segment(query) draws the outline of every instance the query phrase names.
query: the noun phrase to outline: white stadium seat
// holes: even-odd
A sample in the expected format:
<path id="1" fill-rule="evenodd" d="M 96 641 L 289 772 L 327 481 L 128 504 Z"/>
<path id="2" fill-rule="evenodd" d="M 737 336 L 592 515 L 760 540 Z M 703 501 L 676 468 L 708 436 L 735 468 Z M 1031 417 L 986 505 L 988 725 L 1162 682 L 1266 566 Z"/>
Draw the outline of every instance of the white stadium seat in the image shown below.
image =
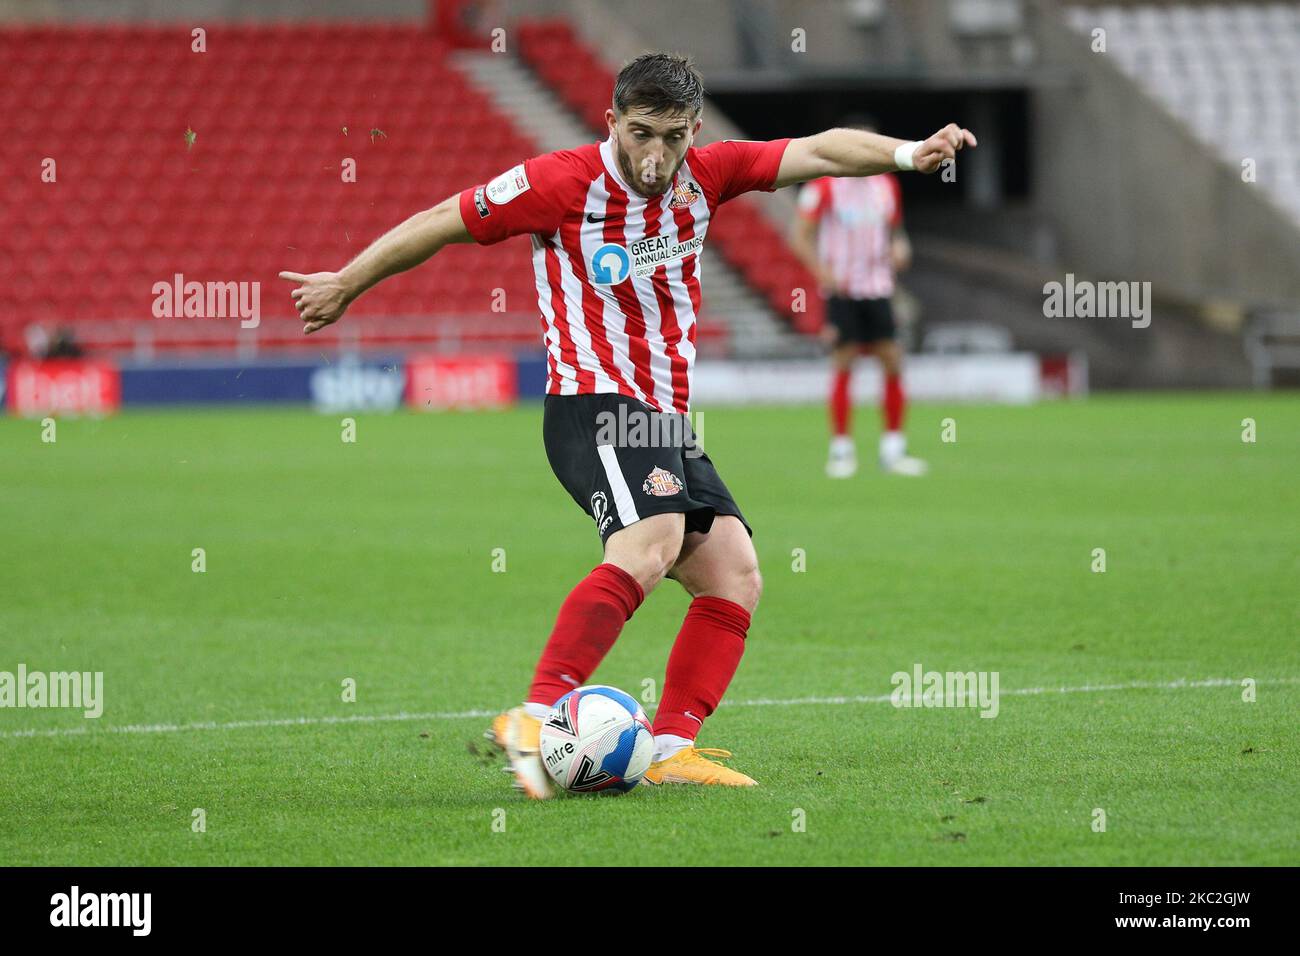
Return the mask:
<path id="1" fill-rule="evenodd" d="M 1068 20 L 1075 30 L 1086 33 L 1097 27 L 1105 28 L 1115 64 L 1211 147 L 1227 163 L 1236 166 L 1245 157 L 1256 159 L 1258 182 L 1277 206 L 1300 222 L 1300 159 L 1294 158 L 1294 131 L 1300 124 L 1300 6 L 1289 4 L 1232 4 L 1072 8 Z"/>

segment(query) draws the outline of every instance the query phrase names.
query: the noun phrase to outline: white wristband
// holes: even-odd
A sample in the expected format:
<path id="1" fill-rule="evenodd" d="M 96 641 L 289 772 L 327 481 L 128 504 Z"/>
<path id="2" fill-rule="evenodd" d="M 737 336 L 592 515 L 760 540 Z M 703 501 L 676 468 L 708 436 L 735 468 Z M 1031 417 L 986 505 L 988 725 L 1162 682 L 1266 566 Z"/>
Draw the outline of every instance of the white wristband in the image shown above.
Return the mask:
<path id="1" fill-rule="evenodd" d="M 900 170 L 914 170 L 915 166 L 913 157 L 916 150 L 922 145 L 922 141 L 912 141 L 903 144 L 896 148 L 894 155 L 894 160 L 896 167 Z"/>

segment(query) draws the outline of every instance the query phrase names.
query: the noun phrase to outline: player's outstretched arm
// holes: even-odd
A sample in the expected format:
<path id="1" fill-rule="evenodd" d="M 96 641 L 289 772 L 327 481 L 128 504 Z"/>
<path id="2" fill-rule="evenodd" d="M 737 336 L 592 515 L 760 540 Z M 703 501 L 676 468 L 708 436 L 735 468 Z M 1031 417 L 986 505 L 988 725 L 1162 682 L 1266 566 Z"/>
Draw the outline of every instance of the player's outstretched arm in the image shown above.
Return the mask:
<path id="1" fill-rule="evenodd" d="M 409 269 L 427 260 L 447 244 L 474 241 L 461 218 L 458 195 L 453 195 L 436 206 L 412 216 L 373 242 L 339 272 L 320 272 L 306 275 L 287 271 L 279 273 L 279 277 L 301 285 L 290 293 L 304 322 L 304 333 L 309 334 L 337 321 L 354 299 L 384 278 Z"/>
<path id="2" fill-rule="evenodd" d="M 972 132 L 950 123 L 925 141 L 911 142 L 861 130 L 836 128 L 808 137 L 791 140 L 783 154 L 775 185 L 779 187 L 824 177 L 857 177 L 908 169 L 929 173 L 936 171 L 945 159 L 954 159 L 956 152 L 967 146 L 974 147 L 977 142 Z"/>

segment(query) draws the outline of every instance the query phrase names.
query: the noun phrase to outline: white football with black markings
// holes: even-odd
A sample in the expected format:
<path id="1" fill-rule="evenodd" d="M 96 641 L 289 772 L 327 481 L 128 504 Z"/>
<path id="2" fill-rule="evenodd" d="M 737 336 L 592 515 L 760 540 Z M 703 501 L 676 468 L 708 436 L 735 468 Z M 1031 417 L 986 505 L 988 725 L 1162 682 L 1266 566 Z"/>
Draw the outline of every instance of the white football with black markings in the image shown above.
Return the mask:
<path id="1" fill-rule="evenodd" d="M 650 765 L 653 754 L 653 734 L 647 717 L 636 700 L 623 691 L 605 685 L 592 685 L 575 689 L 559 700 L 552 709 L 541 730 L 540 749 L 544 766 L 559 787 L 570 792 L 625 792 L 635 787 Z"/>

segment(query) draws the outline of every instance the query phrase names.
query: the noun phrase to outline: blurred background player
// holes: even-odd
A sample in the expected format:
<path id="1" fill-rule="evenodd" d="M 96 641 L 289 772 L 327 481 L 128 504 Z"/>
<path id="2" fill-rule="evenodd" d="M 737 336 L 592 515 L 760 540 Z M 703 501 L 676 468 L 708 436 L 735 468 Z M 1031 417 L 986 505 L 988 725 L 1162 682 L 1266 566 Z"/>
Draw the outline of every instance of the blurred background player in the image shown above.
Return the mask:
<path id="1" fill-rule="evenodd" d="M 919 477 L 928 470 L 924 461 L 907 456 L 903 425 L 905 398 L 901 377 L 902 350 L 897 340 L 891 300 L 895 286 L 895 274 L 910 265 L 911 248 L 902 224 L 901 192 L 895 175 L 886 173 L 856 179 L 824 177 L 806 184 L 800 192 L 792 242 L 794 250 L 818 278 L 825 297 L 831 347 L 832 375 L 829 406 L 832 434 L 826 472 L 832 478 L 849 478 L 857 472 L 856 452 L 851 433 L 851 375 L 858 353 L 873 355 L 880 360 L 883 382 L 881 405 L 883 428 L 879 444 L 880 467 L 890 473 Z M 846 118 L 842 126 L 875 133 L 875 120 L 858 115 Z"/>

